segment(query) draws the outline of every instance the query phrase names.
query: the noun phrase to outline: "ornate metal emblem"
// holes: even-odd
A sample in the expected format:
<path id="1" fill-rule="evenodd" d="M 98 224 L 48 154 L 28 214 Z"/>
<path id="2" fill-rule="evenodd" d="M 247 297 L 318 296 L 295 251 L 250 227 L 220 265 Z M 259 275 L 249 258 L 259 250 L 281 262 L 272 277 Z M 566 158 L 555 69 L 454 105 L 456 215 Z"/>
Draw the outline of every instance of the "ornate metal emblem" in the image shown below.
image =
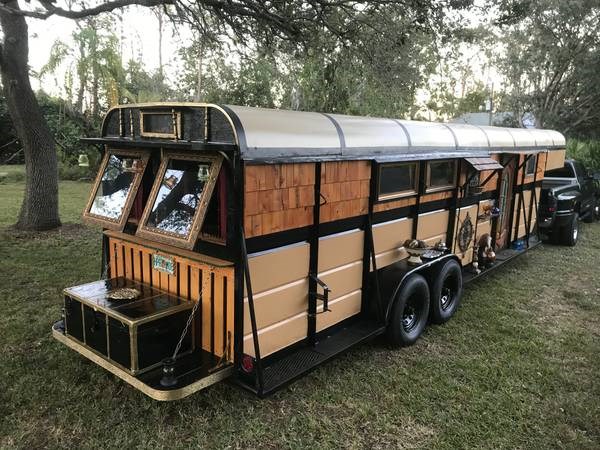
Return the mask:
<path id="1" fill-rule="evenodd" d="M 468 212 L 460 228 L 458 238 L 458 243 L 460 250 L 464 253 L 468 248 L 473 238 L 474 231 L 473 226 L 469 213 Z"/>

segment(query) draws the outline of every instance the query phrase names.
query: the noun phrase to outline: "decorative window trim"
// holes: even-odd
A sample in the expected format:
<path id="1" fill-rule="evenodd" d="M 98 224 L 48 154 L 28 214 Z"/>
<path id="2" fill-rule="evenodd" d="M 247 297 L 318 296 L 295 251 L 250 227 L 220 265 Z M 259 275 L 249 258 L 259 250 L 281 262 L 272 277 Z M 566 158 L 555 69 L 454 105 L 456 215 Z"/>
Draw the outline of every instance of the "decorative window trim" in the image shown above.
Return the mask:
<path id="1" fill-rule="evenodd" d="M 153 186 L 146 204 L 136 232 L 136 236 L 149 239 L 187 249 L 192 250 L 200 234 L 206 211 L 214 190 L 217 179 L 223 160 L 222 156 L 210 155 L 192 155 L 184 153 L 170 152 L 164 152 L 159 169 L 158 169 Z M 192 220 L 191 229 L 186 238 L 179 234 L 166 231 L 146 225 L 162 183 L 169 162 L 171 159 L 211 163 L 210 173 L 203 190 L 199 205 Z"/>
<path id="2" fill-rule="evenodd" d="M 150 151 L 146 150 L 139 150 L 107 149 L 102 160 L 87 203 L 83 213 L 82 220 L 86 223 L 100 225 L 107 229 L 122 231 L 126 224 L 134 202 L 146 168 L 150 155 Z M 142 167 L 136 174 L 133 181 L 126 201 L 119 219 L 112 219 L 92 213 L 90 211 L 98 190 L 105 170 L 111 155 L 124 156 L 128 156 L 141 159 L 142 163 Z"/>
<path id="3" fill-rule="evenodd" d="M 450 159 L 442 159 L 438 160 L 428 161 L 426 165 L 425 193 L 430 193 L 450 190 L 455 188 L 457 183 L 457 165 L 456 160 Z M 453 166 L 453 179 L 452 183 L 440 186 L 430 187 L 431 183 L 431 163 L 440 163 L 442 162 L 451 162 Z"/>
<path id="4" fill-rule="evenodd" d="M 181 135 L 181 112 L 174 110 L 176 109 L 166 110 L 149 110 L 149 111 L 140 109 L 140 136 L 144 137 L 165 138 L 178 140 Z M 146 131 L 144 125 L 144 117 L 153 115 L 171 115 L 172 121 L 172 127 L 173 131 L 170 133 L 163 133 L 150 131 Z"/>
<path id="5" fill-rule="evenodd" d="M 385 163 L 378 165 L 377 178 L 377 202 L 383 202 L 400 198 L 413 196 L 418 194 L 419 176 L 419 162 L 414 161 L 410 162 Z M 381 189 L 382 169 L 389 167 L 398 167 L 400 166 L 414 166 L 414 174 L 413 187 L 414 188 L 390 193 L 380 194 Z"/>

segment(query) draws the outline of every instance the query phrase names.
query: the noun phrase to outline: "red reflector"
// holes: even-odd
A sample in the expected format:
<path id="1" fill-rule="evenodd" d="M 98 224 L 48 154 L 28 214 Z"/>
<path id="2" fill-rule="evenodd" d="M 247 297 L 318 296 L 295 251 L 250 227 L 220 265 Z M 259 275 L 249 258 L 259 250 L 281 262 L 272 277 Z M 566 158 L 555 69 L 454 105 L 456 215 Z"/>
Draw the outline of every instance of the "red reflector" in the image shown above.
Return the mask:
<path id="1" fill-rule="evenodd" d="M 548 207 L 548 211 L 550 212 L 554 212 L 556 211 L 556 207 Z"/>
<path id="2" fill-rule="evenodd" d="M 254 360 L 251 356 L 247 355 L 243 355 L 242 359 L 241 364 L 242 369 L 247 373 L 251 373 L 253 371 L 254 365 Z"/>

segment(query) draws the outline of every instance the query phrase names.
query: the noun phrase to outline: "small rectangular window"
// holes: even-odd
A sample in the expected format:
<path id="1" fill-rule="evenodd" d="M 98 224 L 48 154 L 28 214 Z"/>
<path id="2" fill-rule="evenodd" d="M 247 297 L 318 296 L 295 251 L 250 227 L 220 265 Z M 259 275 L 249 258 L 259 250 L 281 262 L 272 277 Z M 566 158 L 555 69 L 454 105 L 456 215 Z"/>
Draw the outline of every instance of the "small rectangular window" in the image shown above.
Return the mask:
<path id="1" fill-rule="evenodd" d="M 441 161 L 432 161 L 427 164 L 427 170 L 426 191 L 429 192 L 448 189 L 456 186 L 456 160 L 443 160 Z"/>
<path id="2" fill-rule="evenodd" d="M 418 167 L 417 163 L 395 163 L 381 165 L 379 171 L 378 196 L 378 200 L 385 200 L 409 195 L 416 194 L 417 190 L 418 171 Z"/>
<path id="3" fill-rule="evenodd" d="M 526 176 L 530 176 L 535 174 L 537 163 L 537 155 L 530 155 L 529 159 L 527 160 L 526 169 Z"/>
<path id="4" fill-rule="evenodd" d="M 149 152 L 138 150 L 108 150 L 104 156 L 83 216 L 85 222 L 99 224 L 106 228 L 120 231 L 124 228 L 139 187 L 149 156 Z"/>
<path id="5" fill-rule="evenodd" d="M 140 122 L 141 136 L 146 137 L 152 137 L 178 139 L 181 135 L 181 116 L 179 112 L 173 111 L 140 111 Z"/>
<path id="6" fill-rule="evenodd" d="M 190 249 L 194 247 L 195 243 L 203 224 L 205 216 L 216 182 L 221 166 L 222 158 L 214 156 L 166 153 L 163 159 L 143 214 L 140 227 L 138 227 L 137 235 Z"/>

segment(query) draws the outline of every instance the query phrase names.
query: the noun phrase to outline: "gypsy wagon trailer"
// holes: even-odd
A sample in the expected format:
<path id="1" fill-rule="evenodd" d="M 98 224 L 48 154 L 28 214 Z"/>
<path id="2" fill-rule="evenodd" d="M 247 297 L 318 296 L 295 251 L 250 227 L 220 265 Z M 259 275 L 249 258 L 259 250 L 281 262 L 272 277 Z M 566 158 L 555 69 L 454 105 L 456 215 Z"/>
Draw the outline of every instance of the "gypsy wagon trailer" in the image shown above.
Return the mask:
<path id="1" fill-rule="evenodd" d="M 385 333 L 394 344 L 409 345 L 418 338 L 428 320 L 439 324 L 449 319 L 459 304 L 463 281 L 480 275 L 537 244 L 537 203 L 543 171 L 563 165 L 565 139 L 555 131 L 484 127 L 192 103 L 122 105 L 108 111 L 99 137 L 85 141 L 102 145 L 104 156 L 83 219 L 103 226 L 102 280 L 65 289 L 64 319 L 53 326 L 54 337 L 157 400 L 179 399 L 228 376 L 262 397 L 354 345 Z"/>

